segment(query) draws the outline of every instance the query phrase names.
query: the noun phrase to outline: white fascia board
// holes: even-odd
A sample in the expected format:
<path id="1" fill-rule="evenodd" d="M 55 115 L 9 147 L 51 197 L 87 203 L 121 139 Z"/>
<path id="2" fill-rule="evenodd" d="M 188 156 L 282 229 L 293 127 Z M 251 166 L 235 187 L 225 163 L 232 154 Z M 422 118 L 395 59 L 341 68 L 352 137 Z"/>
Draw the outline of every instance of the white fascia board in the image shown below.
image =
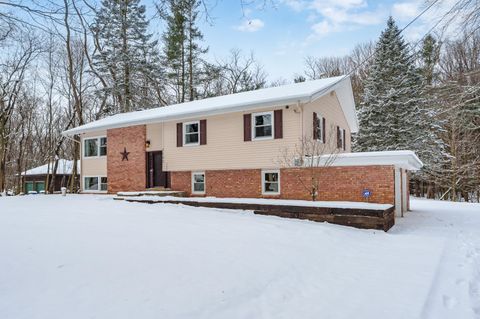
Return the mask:
<path id="1" fill-rule="evenodd" d="M 322 155 L 316 164 L 319 166 L 323 166 L 329 159 L 331 162 L 331 156 L 334 156 L 335 158 L 331 166 L 376 166 L 374 165 L 383 166 L 390 165 L 399 168 L 406 169 L 412 171 L 416 171 L 422 168 L 423 164 L 413 151 L 386 151 L 384 152 L 369 152 L 347 153 L 332 155 Z M 306 160 L 306 165 L 308 166 L 309 157 Z M 317 158 L 312 160 L 317 161 Z"/>
<path id="2" fill-rule="evenodd" d="M 355 100 L 354 102 L 353 91 L 351 85 L 350 76 L 347 75 L 338 81 L 323 89 L 317 92 L 310 96 L 310 101 L 313 101 L 333 91 L 337 92 L 337 97 L 349 126 L 352 133 L 358 132 L 359 128 L 358 121 L 356 113 Z"/>

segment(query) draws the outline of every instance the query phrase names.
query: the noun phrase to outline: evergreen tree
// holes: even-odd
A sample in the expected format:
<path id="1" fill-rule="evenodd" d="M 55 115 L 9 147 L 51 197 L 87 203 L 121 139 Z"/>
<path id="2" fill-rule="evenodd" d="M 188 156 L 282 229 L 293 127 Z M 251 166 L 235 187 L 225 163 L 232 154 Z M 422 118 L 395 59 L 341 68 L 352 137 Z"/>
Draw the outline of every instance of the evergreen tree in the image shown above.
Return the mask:
<path id="1" fill-rule="evenodd" d="M 205 64 L 202 59 L 202 55 L 206 53 L 208 49 L 205 49 L 200 46 L 199 42 L 203 40 L 203 35 L 197 26 L 198 14 L 200 0 L 168 0 L 166 11 L 163 15 L 166 21 L 167 28 L 163 36 L 165 45 L 164 52 L 168 73 L 168 78 L 172 82 L 175 92 L 176 98 L 176 102 L 183 102 L 187 99 L 191 101 L 196 98 L 196 89 L 204 72 L 203 67 Z"/>
<path id="2" fill-rule="evenodd" d="M 387 27 L 382 33 L 376 46 L 374 60 L 365 84 L 359 115 L 360 129 L 356 137 L 355 150 L 362 151 L 411 150 L 416 152 L 425 165 L 423 170 L 413 177 L 423 180 L 428 175 L 435 174 L 439 169 L 444 152 L 444 145 L 438 135 L 441 128 L 437 121 L 435 109 L 429 106 L 425 82 L 421 69 L 417 68 L 414 63 L 414 57 L 409 53 L 409 49 L 392 17 L 387 21 Z"/>
<path id="3" fill-rule="evenodd" d="M 423 41 L 421 51 L 421 67 L 424 78 L 428 86 L 432 86 L 437 78 L 437 73 L 435 68 L 439 61 L 440 55 L 440 45 L 437 41 L 433 36 L 428 34 Z"/>
<path id="4" fill-rule="evenodd" d="M 155 89 L 162 73 L 156 48 L 158 42 L 152 40 L 152 34 L 147 32 L 148 24 L 145 15 L 145 6 L 141 5 L 139 0 L 103 0 L 101 7 L 97 14 L 94 27 L 95 35 L 98 41 L 97 46 L 98 52 L 94 57 L 96 66 L 101 74 L 108 80 L 109 85 L 106 89 L 112 97 L 113 107 L 109 111 L 110 113 L 123 112 L 150 107 L 158 103 L 158 99 L 153 101 L 149 97 L 150 89 Z"/>
<path id="5" fill-rule="evenodd" d="M 420 70 L 415 67 L 413 58 L 392 17 L 387 21 L 387 28 L 383 31 L 377 44 L 374 59 L 366 82 L 359 113 L 359 119 L 360 129 L 356 137 L 356 143 L 355 147 L 357 151 L 411 150 L 417 152 L 425 163 L 431 155 L 437 150 L 439 142 L 434 133 L 436 129 L 431 127 L 434 120 L 431 112 L 426 108 L 425 87 Z"/>

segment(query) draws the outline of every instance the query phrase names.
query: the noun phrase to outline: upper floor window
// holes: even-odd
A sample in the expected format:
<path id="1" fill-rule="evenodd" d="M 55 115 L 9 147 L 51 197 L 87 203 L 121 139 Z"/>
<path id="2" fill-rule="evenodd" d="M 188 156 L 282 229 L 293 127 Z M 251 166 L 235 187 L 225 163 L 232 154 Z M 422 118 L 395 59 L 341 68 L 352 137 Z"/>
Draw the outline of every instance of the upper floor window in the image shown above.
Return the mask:
<path id="1" fill-rule="evenodd" d="M 97 138 L 92 138 L 84 139 L 84 157 L 91 157 L 106 156 L 107 154 L 107 138 L 105 137 L 99 137 Z"/>
<path id="2" fill-rule="evenodd" d="M 252 117 L 253 124 L 252 127 L 252 134 L 254 139 L 266 139 L 273 138 L 273 112 L 265 112 L 261 113 L 254 113 Z"/>
<path id="3" fill-rule="evenodd" d="M 324 142 L 324 118 L 322 117 L 317 117 L 315 123 L 316 124 L 315 129 L 316 131 L 314 135 L 316 140 L 323 142 Z"/>
<path id="4" fill-rule="evenodd" d="M 194 121 L 196 122 L 192 122 L 184 123 L 183 125 L 184 141 L 184 145 L 199 145 L 199 143 L 200 137 L 199 139 L 200 131 L 199 126 L 199 121 Z"/>
<path id="5" fill-rule="evenodd" d="M 337 148 L 344 150 L 346 150 L 346 133 L 345 129 L 341 129 L 341 128 L 337 126 Z"/>

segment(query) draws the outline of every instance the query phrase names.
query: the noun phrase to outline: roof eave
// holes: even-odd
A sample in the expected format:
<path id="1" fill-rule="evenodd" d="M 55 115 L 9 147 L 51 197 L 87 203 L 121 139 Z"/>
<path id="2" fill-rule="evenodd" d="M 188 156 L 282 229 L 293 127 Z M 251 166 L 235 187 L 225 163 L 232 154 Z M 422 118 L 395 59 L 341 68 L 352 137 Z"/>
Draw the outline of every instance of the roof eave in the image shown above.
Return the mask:
<path id="1" fill-rule="evenodd" d="M 175 121 L 186 120 L 203 116 L 207 116 L 218 115 L 236 112 L 246 111 L 250 111 L 263 108 L 276 107 L 308 102 L 310 100 L 310 96 L 305 95 L 301 96 L 297 96 L 286 99 L 281 99 L 259 103 L 244 104 L 238 105 L 225 109 L 221 109 L 206 111 L 190 112 L 186 114 L 181 114 L 173 116 L 166 116 L 154 117 L 147 119 L 142 119 L 131 121 L 132 120 L 109 125 L 97 126 L 92 128 L 80 129 L 82 127 L 75 128 L 62 132 L 62 135 L 67 136 L 71 136 L 110 129 L 149 124 L 158 123 L 162 123 L 170 121 Z"/>

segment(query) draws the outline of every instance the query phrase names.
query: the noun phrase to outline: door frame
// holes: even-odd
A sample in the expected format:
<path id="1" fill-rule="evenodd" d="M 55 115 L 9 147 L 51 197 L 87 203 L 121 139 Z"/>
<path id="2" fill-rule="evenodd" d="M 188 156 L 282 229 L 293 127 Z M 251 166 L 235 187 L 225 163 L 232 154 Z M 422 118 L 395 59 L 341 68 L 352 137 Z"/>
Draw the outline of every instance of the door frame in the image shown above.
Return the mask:
<path id="1" fill-rule="evenodd" d="M 167 188 L 169 186 L 168 175 L 167 173 L 163 171 L 163 151 L 147 151 L 146 154 L 146 188 L 163 187 Z M 154 155 L 159 153 L 161 157 L 160 166 L 158 169 L 161 171 L 158 173 L 164 176 L 160 176 L 160 184 L 162 184 L 163 179 L 163 185 L 154 185 L 155 183 L 155 173 L 156 175 L 154 164 Z"/>

